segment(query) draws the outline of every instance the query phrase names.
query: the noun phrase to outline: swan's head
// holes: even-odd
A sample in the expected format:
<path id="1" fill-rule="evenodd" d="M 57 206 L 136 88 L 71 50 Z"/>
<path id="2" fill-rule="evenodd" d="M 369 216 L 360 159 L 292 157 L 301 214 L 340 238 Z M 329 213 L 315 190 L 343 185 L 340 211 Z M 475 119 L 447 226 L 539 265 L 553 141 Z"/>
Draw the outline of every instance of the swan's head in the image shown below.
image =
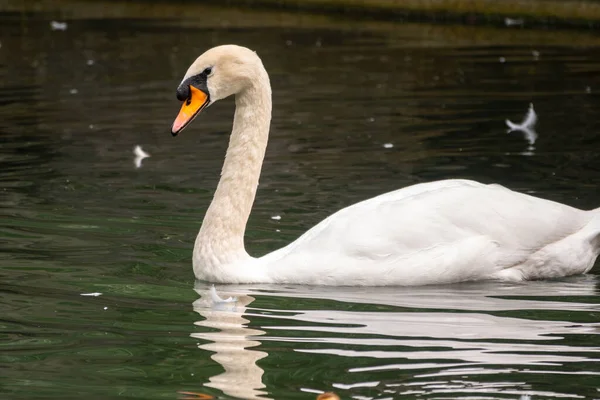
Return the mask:
<path id="1" fill-rule="evenodd" d="M 205 108 L 216 101 L 241 92 L 252 85 L 253 81 L 264 70 L 261 60 L 254 52 L 247 48 L 234 45 L 224 45 L 210 49 L 197 58 L 187 71 L 181 83 L 177 89 L 177 97 L 183 104 L 179 113 L 172 126 L 172 136 L 176 135 L 182 130 Z"/>

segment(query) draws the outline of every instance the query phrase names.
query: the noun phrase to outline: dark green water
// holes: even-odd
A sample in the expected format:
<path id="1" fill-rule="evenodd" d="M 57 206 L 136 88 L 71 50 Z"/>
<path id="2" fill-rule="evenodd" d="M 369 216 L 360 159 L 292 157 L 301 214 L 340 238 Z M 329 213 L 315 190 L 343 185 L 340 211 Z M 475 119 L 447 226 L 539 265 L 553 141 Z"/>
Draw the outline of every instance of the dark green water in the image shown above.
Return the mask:
<path id="1" fill-rule="evenodd" d="M 519 284 L 481 283 L 419 288 L 338 288 L 254 286 L 217 286 L 220 296 L 237 295 L 237 303 L 212 305 L 208 283 L 194 283 L 191 262 L 193 241 L 217 181 L 233 113 L 232 101 L 213 106 L 176 139 L 168 131 L 179 107 L 174 91 L 189 64 L 204 50 L 217 44 L 238 43 L 257 50 L 271 75 L 275 107 L 271 138 L 257 199 L 247 232 L 247 249 L 255 256 L 284 245 L 337 209 L 377 194 L 422 181 L 463 177 L 492 182 L 583 208 L 600 206 L 600 156 L 600 98 L 600 50 L 592 32 L 536 32 L 518 28 L 463 28 L 450 26 L 357 24 L 338 20 L 330 29 L 262 23 L 257 27 L 201 27 L 168 20 L 69 19 L 66 31 L 50 30 L 51 14 L 0 14 L 0 399 L 155 399 L 204 398 L 180 392 L 202 393 L 221 399 L 314 399 L 318 391 L 335 391 L 344 399 L 445 399 L 600 398 L 600 299 L 596 274 L 554 281 Z M 504 119 L 521 120 L 531 102 L 539 115 L 538 140 L 532 147 L 518 132 L 507 134 Z M 152 156 L 135 169 L 132 149 L 139 144 Z"/>

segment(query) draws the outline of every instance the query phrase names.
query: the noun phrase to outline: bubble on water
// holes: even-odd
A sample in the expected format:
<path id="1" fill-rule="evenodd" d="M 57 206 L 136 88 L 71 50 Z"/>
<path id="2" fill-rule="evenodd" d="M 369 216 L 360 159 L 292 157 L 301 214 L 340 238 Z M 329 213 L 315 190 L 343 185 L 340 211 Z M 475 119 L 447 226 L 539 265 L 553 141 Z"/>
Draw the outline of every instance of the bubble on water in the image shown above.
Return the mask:
<path id="1" fill-rule="evenodd" d="M 385 143 L 384 145 L 383 143 L 383 147 L 387 149 L 393 148 L 395 146 L 391 143 Z"/>

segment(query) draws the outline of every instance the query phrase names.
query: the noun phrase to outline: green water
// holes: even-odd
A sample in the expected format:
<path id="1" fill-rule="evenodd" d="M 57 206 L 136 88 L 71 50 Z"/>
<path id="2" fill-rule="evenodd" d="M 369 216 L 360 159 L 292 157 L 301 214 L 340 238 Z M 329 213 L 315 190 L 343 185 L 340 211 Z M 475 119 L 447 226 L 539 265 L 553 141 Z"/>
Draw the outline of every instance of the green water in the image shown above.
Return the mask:
<path id="1" fill-rule="evenodd" d="M 213 305 L 208 284 L 194 281 L 191 264 L 192 244 L 218 178 L 233 113 L 232 100 L 213 106 L 176 139 L 168 132 L 179 107 L 174 91 L 189 64 L 204 50 L 217 44 L 238 43 L 258 50 L 272 78 L 274 105 L 271 139 L 247 236 L 247 250 L 257 256 L 284 245 L 337 209 L 380 193 L 419 182 L 452 177 L 502 183 L 511 188 L 584 208 L 600 206 L 599 87 L 600 52 L 593 32 L 530 31 L 522 28 L 487 28 L 333 21 L 331 27 L 267 22 L 251 13 L 222 27 L 208 11 L 201 19 L 209 25 L 194 24 L 194 19 L 69 19 L 66 31 L 50 29 L 54 14 L 0 12 L 0 399 L 152 399 L 203 398 L 199 393 L 222 399 L 314 399 L 318 391 L 335 391 L 344 399 L 441 399 L 594 398 L 600 398 L 600 300 L 597 275 L 522 284 L 481 283 L 419 288 L 340 288 L 218 285 L 219 296 L 237 296 L 237 302 Z M 531 146 L 519 132 L 507 134 L 504 119 L 521 120 L 530 102 L 539 114 L 538 140 Z M 138 144 L 151 155 L 135 168 L 132 150 Z"/>

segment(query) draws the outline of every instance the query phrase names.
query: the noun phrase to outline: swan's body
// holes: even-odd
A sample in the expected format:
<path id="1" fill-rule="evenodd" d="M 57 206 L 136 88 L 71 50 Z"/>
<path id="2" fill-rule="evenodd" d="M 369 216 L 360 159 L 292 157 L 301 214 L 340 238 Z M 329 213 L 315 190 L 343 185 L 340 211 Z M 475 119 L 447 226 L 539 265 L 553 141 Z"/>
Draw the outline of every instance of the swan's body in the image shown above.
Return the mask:
<path id="1" fill-rule="evenodd" d="M 232 133 L 220 181 L 195 243 L 193 257 L 194 272 L 198 279 L 226 283 L 273 283 L 339 285 L 420 285 L 489 279 L 520 280 L 551 278 L 583 273 L 591 269 L 600 251 L 600 210 L 584 211 L 554 202 L 515 192 L 498 185 L 486 185 L 466 180 L 448 180 L 416 185 L 378 196 L 343 209 L 325 219 L 288 246 L 259 258 L 252 257 L 245 251 L 243 237 L 255 195 L 268 138 L 271 110 L 271 94 L 268 76 L 258 56 L 246 48 L 235 46 L 220 46 L 207 51 L 192 64 L 178 90 L 178 99 L 187 100 L 172 129 L 176 135 L 206 106 L 219 99 L 236 94 L 236 109 Z"/>

